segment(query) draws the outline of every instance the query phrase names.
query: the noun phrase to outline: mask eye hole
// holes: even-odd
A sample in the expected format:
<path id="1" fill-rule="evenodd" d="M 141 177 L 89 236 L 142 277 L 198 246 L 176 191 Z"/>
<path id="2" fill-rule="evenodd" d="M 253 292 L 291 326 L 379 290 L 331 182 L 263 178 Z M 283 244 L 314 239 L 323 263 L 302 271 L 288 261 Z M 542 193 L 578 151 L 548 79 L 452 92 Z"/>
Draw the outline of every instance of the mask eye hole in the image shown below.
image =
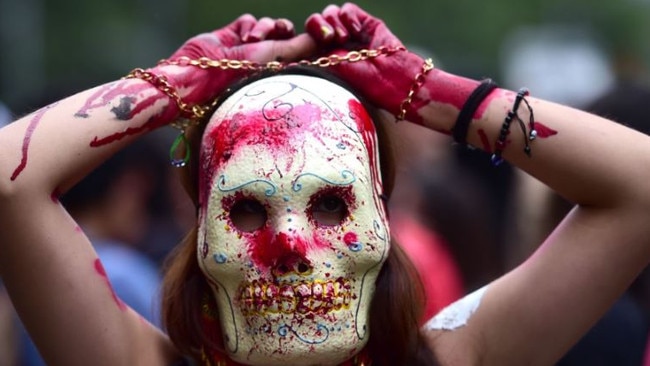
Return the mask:
<path id="1" fill-rule="evenodd" d="M 264 226 L 267 220 L 267 212 L 263 205 L 257 201 L 252 199 L 242 199 L 235 202 L 230 211 L 230 219 L 233 225 L 239 230 L 245 232 L 252 232 Z"/>
<path id="2" fill-rule="evenodd" d="M 314 221 L 323 226 L 332 226 L 339 225 L 348 215 L 348 208 L 344 200 L 336 195 L 332 194 L 326 194 L 316 199 L 310 207 L 310 214 Z"/>

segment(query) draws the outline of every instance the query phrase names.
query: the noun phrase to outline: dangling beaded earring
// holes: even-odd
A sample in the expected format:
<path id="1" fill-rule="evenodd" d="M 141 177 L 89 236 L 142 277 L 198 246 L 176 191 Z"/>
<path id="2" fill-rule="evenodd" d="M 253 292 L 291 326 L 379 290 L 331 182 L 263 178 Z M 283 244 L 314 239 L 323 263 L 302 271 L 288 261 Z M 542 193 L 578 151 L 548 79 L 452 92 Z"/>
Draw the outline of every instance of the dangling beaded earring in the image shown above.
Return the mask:
<path id="1" fill-rule="evenodd" d="M 189 162 L 191 154 L 191 150 L 185 134 L 185 129 L 182 129 L 179 135 L 175 139 L 170 148 L 169 155 L 171 165 L 177 168 L 181 168 L 186 166 Z M 181 144 L 185 147 L 185 151 L 182 157 L 177 157 L 177 150 Z"/>

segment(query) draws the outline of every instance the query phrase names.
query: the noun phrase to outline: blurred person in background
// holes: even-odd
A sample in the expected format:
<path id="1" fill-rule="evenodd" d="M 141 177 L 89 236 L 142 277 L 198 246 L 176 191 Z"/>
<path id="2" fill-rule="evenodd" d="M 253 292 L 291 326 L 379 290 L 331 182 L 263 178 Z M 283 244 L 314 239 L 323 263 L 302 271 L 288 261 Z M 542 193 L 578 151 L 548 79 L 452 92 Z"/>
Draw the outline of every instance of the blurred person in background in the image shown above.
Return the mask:
<path id="1" fill-rule="evenodd" d="M 407 124 L 387 124 L 388 129 L 393 137 L 393 150 L 395 157 L 396 180 L 389 207 L 391 228 L 396 240 L 410 257 L 421 276 L 424 287 L 426 302 L 424 319 L 429 319 L 445 307 L 466 294 L 464 280 L 454 254 L 454 248 L 450 248 L 448 238 L 439 232 L 436 227 L 429 225 L 428 219 L 422 207 L 431 197 L 439 194 L 439 190 L 431 190 L 424 184 L 430 174 L 436 174 L 441 166 L 445 166 L 449 157 L 447 146 L 448 138 L 433 131 L 422 130 L 419 126 Z M 446 214 L 447 210 L 446 206 L 440 206 L 438 212 Z M 435 165 L 436 169 L 429 169 Z"/>

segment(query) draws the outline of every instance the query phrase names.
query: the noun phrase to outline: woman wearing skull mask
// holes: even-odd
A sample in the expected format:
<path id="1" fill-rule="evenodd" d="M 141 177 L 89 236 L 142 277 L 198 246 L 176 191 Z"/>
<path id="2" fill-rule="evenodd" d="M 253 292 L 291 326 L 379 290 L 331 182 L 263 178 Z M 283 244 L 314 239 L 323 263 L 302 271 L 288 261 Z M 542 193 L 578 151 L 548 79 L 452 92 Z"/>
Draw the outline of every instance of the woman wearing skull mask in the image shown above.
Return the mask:
<path id="1" fill-rule="evenodd" d="M 391 357 L 389 340 L 403 334 L 384 334 L 375 325 L 399 316 L 378 305 L 400 301 L 382 288 L 382 279 L 400 252 L 390 244 L 383 199 L 387 192 L 381 179 L 374 128 L 358 99 L 338 85 L 313 76 L 281 75 L 254 81 L 226 98 L 210 119 L 203 134 L 198 168 L 198 227 L 192 244 L 183 246 L 178 258 L 197 261 L 190 269 L 176 259 L 171 268 L 166 291 L 168 337 L 142 321 L 112 294 L 103 269 L 87 240 L 61 208 L 56 198 L 85 173 L 142 133 L 170 123 L 180 115 L 199 118 L 204 110 L 189 106 L 207 104 L 256 64 L 229 62 L 210 67 L 202 57 L 254 61 L 293 60 L 315 55 L 314 42 L 330 48 L 344 48 L 350 40 L 366 49 L 381 50 L 360 60 L 356 52 L 330 68 L 372 103 L 399 117 L 459 138 L 495 154 L 495 163 L 502 157 L 535 176 L 579 205 L 528 262 L 430 320 L 420 332 L 441 364 L 486 365 L 552 364 L 607 308 L 648 261 L 650 249 L 646 242 L 650 202 L 645 165 L 650 154 L 648 137 L 589 114 L 442 72 L 404 48 L 382 23 L 353 4 L 331 6 L 307 19 L 307 34 L 294 37 L 289 22 L 242 17 L 224 29 L 192 39 L 165 63 L 148 71 L 136 70 L 127 78 L 78 94 L 34 113 L 0 130 L 0 185 L 3 240 L 0 247 L 0 270 L 16 307 L 46 359 L 52 364 L 170 364 L 186 352 L 202 363 L 295 364 L 381 364 L 396 361 L 406 364 L 413 355 L 396 353 L 393 360 L 382 359 L 378 347 Z M 400 351 L 423 349 L 419 332 L 412 330 Z M 538 116 L 519 130 L 515 118 L 532 114 Z M 390 280 L 409 281 L 400 269 Z M 192 281 L 206 281 L 210 293 L 192 292 L 207 287 Z M 377 275 L 377 297 L 369 304 Z M 203 335 L 188 340 L 194 331 Z M 418 316 L 405 316 L 411 324 Z M 421 358 L 433 362 L 424 351 Z M 195 276 L 198 267 L 205 276 Z"/>

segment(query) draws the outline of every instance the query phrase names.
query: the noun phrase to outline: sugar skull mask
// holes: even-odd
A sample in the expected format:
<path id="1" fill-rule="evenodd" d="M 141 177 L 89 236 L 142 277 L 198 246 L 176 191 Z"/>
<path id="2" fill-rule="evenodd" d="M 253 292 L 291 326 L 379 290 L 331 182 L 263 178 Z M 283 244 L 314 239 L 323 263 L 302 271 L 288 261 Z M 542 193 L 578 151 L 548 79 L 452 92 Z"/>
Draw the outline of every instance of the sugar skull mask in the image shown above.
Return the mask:
<path id="1" fill-rule="evenodd" d="M 384 206 L 380 198 L 382 190 L 375 127 L 358 99 L 345 89 L 321 78 L 301 75 L 278 75 L 256 81 L 237 91 L 220 106 L 208 124 L 202 140 L 200 163 L 198 260 L 216 298 L 226 350 L 234 361 L 249 364 L 336 364 L 353 356 L 363 348 L 369 337 L 368 314 L 377 276 L 389 249 L 389 234 Z"/>

